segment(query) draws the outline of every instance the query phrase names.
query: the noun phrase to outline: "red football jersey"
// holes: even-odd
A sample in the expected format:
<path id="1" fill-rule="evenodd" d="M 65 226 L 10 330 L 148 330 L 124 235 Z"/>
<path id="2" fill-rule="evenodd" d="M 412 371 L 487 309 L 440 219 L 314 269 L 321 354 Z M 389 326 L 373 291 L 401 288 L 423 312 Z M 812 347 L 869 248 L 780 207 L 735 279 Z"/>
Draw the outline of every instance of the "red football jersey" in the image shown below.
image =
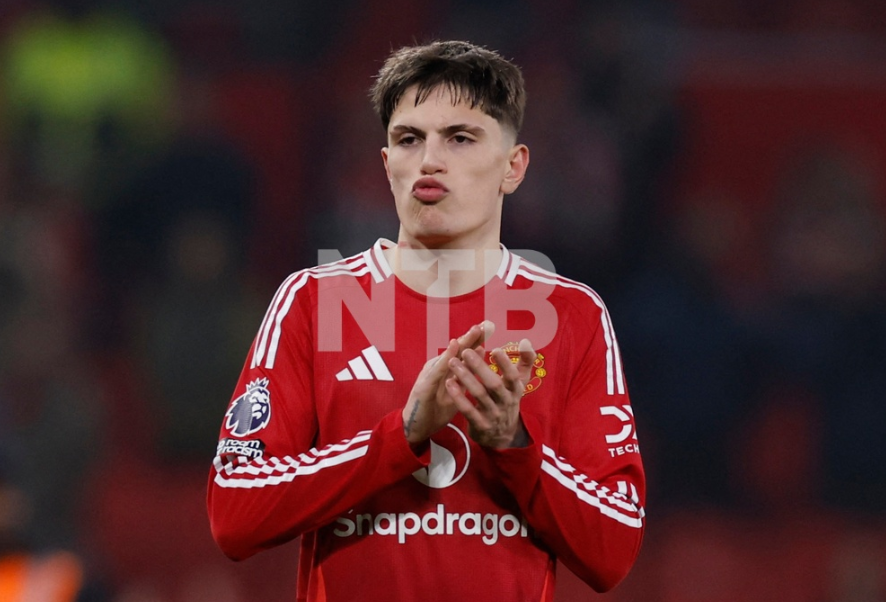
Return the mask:
<path id="1" fill-rule="evenodd" d="M 638 552 L 644 528 L 645 481 L 617 341 L 606 307 L 593 289 L 542 269 L 505 249 L 499 270 L 483 289 L 452 298 L 426 297 L 408 288 L 394 276 L 382 250 L 393 243 L 382 240 L 365 252 L 342 261 L 297 272 L 282 284 L 272 301 L 253 344 L 222 426 L 218 453 L 210 473 L 208 503 L 213 536 L 227 555 L 238 560 L 302 535 L 297 599 L 309 601 L 552 601 L 556 558 L 598 591 L 609 589 L 625 576 Z M 517 341 L 529 337 L 538 352 L 521 404 L 521 415 L 532 443 L 526 448 L 499 450 L 483 449 L 469 438 L 467 423 L 460 415 L 434 435 L 423 456 L 417 456 L 405 440 L 401 413 L 419 370 L 449 342 L 486 318 L 498 326 L 486 349 L 502 346 L 516 360 Z"/>

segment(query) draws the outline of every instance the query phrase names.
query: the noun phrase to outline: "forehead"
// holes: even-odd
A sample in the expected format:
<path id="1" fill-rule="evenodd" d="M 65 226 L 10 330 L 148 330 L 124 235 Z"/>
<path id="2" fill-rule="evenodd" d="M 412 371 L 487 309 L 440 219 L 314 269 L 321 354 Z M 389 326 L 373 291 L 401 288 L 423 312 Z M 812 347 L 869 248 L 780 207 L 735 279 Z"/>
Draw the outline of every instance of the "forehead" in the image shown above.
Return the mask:
<path id="1" fill-rule="evenodd" d="M 389 128 L 398 125 L 415 125 L 414 121 L 428 122 L 425 125 L 444 126 L 454 123 L 465 123 L 481 125 L 485 128 L 500 128 L 498 121 L 482 111 L 479 107 L 471 107 L 470 99 L 463 94 L 456 97 L 447 86 L 439 86 L 431 90 L 422 102 L 416 105 L 417 86 L 412 86 L 406 90 L 398 103 L 391 116 Z"/>

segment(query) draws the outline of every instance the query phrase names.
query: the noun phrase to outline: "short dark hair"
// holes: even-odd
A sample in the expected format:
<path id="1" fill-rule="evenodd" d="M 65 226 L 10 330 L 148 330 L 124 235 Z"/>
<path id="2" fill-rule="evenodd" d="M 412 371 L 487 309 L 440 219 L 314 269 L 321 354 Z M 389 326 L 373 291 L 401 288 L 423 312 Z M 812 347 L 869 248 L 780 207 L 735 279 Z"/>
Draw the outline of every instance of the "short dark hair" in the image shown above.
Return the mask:
<path id="1" fill-rule="evenodd" d="M 398 49 L 389 56 L 380 70 L 370 91 L 373 106 L 386 131 L 392 115 L 406 90 L 417 85 L 416 104 L 423 102 L 433 90 L 443 85 L 451 94 L 454 102 L 469 101 L 471 108 L 478 108 L 518 134 L 522 125 L 526 99 L 523 77 L 520 68 L 495 52 L 465 41 L 437 41 L 426 45 L 409 46 Z"/>

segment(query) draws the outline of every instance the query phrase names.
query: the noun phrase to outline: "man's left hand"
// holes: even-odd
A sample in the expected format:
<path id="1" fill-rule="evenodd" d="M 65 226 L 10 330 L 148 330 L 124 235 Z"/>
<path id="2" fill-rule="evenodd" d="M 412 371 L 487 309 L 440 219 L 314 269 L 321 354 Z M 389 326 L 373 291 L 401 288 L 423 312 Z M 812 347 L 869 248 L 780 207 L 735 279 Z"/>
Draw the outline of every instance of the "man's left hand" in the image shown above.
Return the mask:
<path id="1" fill-rule="evenodd" d="M 449 366 L 453 375 L 446 380 L 446 387 L 460 413 L 465 416 L 470 426 L 470 436 L 482 446 L 499 449 L 525 446 L 530 442 L 520 416 L 520 402 L 526 384 L 529 380 L 536 354 L 528 338 L 519 342 L 519 355 L 517 363 L 513 363 L 504 350 L 497 347 L 490 355 L 499 367 L 499 373 L 492 372 L 480 353 L 473 349 L 465 349 L 460 357 L 449 359 Z M 476 403 L 467 397 L 469 393 Z"/>

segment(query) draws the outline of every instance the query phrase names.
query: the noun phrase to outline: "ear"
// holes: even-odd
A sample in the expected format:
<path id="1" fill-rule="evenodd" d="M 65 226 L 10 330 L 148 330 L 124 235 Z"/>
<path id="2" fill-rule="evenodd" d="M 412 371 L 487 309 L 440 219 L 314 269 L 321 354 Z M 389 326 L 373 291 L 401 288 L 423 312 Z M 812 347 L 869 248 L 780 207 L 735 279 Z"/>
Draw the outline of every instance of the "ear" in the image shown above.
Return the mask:
<path id="1" fill-rule="evenodd" d="M 523 144 L 517 144 L 509 150 L 508 159 L 508 168 L 499 190 L 504 194 L 509 194 L 515 191 L 524 179 L 529 162 L 529 150 L 527 146 Z"/>
<path id="2" fill-rule="evenodd" d="M 383 160 L 386 176 L 390 184 L 392 180 L 390 169 L 388 163 L 388 148 L 384 146 L 381 150 L 381 153 Z"/>

